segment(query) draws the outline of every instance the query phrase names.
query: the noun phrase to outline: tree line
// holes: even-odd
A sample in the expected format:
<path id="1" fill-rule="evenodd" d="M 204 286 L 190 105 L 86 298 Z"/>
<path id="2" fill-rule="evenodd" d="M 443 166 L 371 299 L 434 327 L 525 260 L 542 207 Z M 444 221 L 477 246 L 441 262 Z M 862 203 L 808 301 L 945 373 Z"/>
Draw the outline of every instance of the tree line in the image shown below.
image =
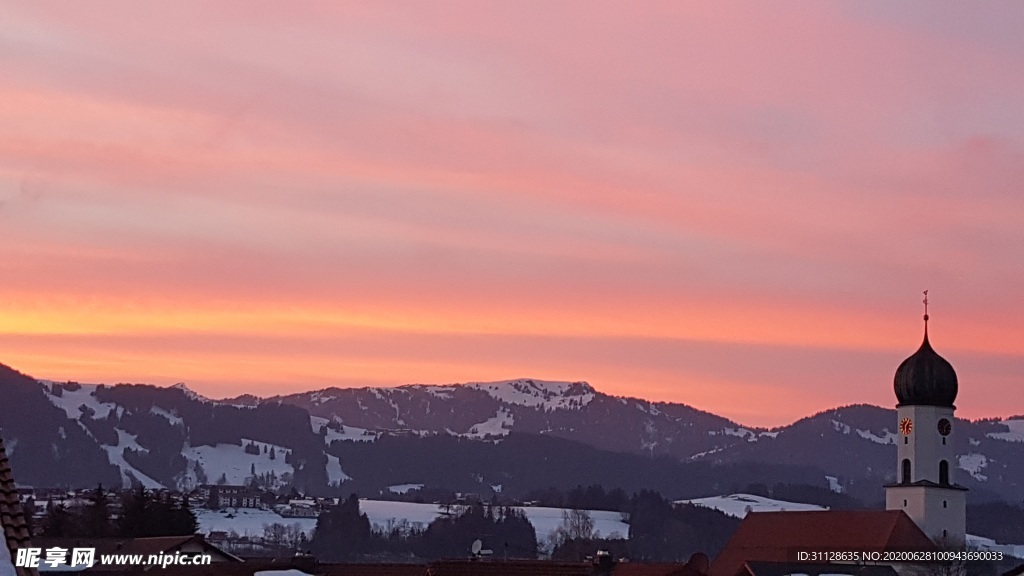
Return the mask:
<path id="1" fill-rule="evenodd" d="M 449 506 L 444 514 L 425 527 L 411 524 L 406 521 L 395 521 L 381 527 L 373 527 L 365 513 L 360 512 L 358 499 L 355 494 L 320 514 L 309 549 L 320 561 L 331 562 L 366 560 L 436 559 L 469 556 L 473 542 L 478 539 L 495 557 L 516 558 L 535 558 L 545 556 L 568 561 L 579 561 L 602 550 L 611 551 L 614 556 L 650 561 L 687 561 L 695 551 L 713 556 L 718 553 L 739 524 L 739 520 L 714 510 L 691 505 L 677 506 L 654 491 L 642 491 L 626 499 L 620 512 L 622 519 L 629 524 L 628 534 L 598 534 L 589 510 L 567 507 L 558 530 L 539 541 L 535 530 L 522 509 L 493 503 L 477 503 Z M 595 499 L 602 490 L 594 489 L 589 492 Z M 576 494 L 586 494 L 586 488 Z"/>
<path id="2" fill-rule="evenodd" d="M 100 485 L 88 493 L 86 505 L 78 509 L 72 509 L 62 502 L 48 502 L 38 533 L 45 537 L 115 537 L 124 538 L 191 535 L 198 531 L 198 522 L 186 495 L 176 498 L 168 494 L 159 494 L 140 487 L 120 493 L 120 512 L 115 516 L 113 512 L 114 506 L 111 493 Z"/>
<path id="3" fill-rule="evenodd" d="M 354 494 L 319 515 L 309 550 L 322 562 L 337 562 L 375 558 L 406 558 L 433 559 L 469 556 L 474 540 L 481 540 L 483 546 L 497 555 L 510 558 L 536 558 L 538 549 L 535 530 L 522 511 L 515 508 L 481 503 L 448 507 L 448 511 L 425 527 L 413 525 L 406 521 L 395 521 L 375 529 L 365 514 L 360 512 L 358 497 Z"/>

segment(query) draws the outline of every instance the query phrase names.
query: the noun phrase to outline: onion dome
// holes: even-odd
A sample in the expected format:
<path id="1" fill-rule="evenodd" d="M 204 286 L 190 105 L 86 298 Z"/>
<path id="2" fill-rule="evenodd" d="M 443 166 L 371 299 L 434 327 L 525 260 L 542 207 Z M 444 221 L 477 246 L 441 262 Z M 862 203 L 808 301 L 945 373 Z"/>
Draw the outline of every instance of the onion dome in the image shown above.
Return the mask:
<path id="1" fill-rule="evenodd" d="M 928 317 L 926 313 L 924 339 L 919 349 L 901 363 L 895 374 L 894 383 L 895 393 L 898 400 L 898 406 L 909 405 L 919 405 L 953 407 L 958 391 L 958 380 L 954 369 L 950 363 L 933 350 L 929 342 L 927 328 Z"/>

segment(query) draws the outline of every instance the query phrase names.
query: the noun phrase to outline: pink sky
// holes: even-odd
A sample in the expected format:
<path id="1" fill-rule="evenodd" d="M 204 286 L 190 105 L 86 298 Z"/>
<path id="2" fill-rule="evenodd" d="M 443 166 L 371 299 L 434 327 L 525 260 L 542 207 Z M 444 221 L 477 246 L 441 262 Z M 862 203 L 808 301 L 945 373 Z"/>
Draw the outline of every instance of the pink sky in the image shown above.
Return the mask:
<path id="1" fill-rule="evenodd" d="M 282 4 L 265 2 L 52 3 L 9 2 L 0 22 L 0 361 L 40 378 L 167 384 L 183 381 L 206 395 L 269 394 L 325 387 L 457 382 L 529 377 L 588 381 L 603 392 L 687 403 L 753 425 L 778 425 L 837 405 L 862 402 L 891 406 L 893 370 L 921 343 L 921 290 L 931 289 L 933 343 L 960 375 L 959 413 L 970 418 L 1024 414 L 1024 104 L 1024 13 L 1016 2 L 968 5 L 949 2 L 757 3 L 452 2 Z"/>

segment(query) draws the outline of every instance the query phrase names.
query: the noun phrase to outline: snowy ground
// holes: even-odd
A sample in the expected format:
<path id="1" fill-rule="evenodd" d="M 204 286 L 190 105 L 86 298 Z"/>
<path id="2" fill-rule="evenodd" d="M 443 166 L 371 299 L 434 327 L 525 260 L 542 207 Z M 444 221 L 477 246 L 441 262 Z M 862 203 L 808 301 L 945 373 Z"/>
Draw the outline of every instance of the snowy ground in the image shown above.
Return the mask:
<path id="1" fill-rule="evenodd" d="M 408 484 L 393 485 L 388 487 L 388 491 L 392 493 L 399 494 L 404 494 L 410 491 L 414 490 L 418 490 L 423 488 L 424 484 L 420 483 L 410 483 Z"/>
<path id="2" fill-rule="evenodd" d="M 141 482 L 146 489 L 163 488 L 162 484 L 148 476 L 129 464 L 123 457 L 123 452 L 125 448 L 142 451 L 147 451 L 135 441 L 136 437 L 118 428 L 116 430 L 119 441 L 116 446 L 101 445 L 103 449 L 107 452 L 109 461 L 120 469 L 122 477 L 122 486 L 128 488 L 132 486 L 129 474 Z"/>
<path id="3" fill-rule="evenodd" d="M 14 576 L 15 572 L 9 550 L 4 542 L 0 546 L 0 576 Z"/>
<path id="4" fill-rule="evenodd" d="M 967 471 L 971 476 L 980 481 L 985 481 L 988 477 L 981 472 L 987 466 L 988 461 L 985 455 L 975 453 L 971 453 L 966 455 L 962 455 L 958 457 L 958 467 L 963 470 Z"/>
<path id="5" fill-rule="evenodd" d="M 986 435 L 992 438 L 1016 442 L 1024 442 L 1024 418 L 1019 419 L 1002 420 L 1000 424 L 1007 425 L 1009 432 L 990 433 Z"/>
<path id="6" fill-rule="evenodd" d="M 277 523 L 288 525 L 299 524 L 304 532 L 311 534 L 316 524 L 316 518 L 285 518 L 272 511 L 249 509 L 230 510 L 234 518 L 227 518 L 227 512 L 204 510 L 197 510 L 200 532 L 219 531 L 234 531 L 241 535 L 262 536 L 265 525 Z M 391 520 L 406 520 L 413 526 L 425 526 L 445 513 L 439 505 L 371 500 L 360 500 L 360 508 L 375 526 L 384 527 Z M 539 541 L 544 539 L 562 523 L 563 508 L 525 507 L 521 508 L 537 532 Z M 624 538 L 628 536 L 628 525 L 623 522 L 619 513 L 606 511 L 588 511 L 594 522 L 595 529 L 602 537 L 617 535 Z"/>
<path id="7" fill-rule="evenodd" d="M 109 413 L 111 409 L 115 409 L 117 405 L 110 403 L 102 403 L 94 396 L 98 385 L 92 384 L 81 384 L 77 390 L 62 389 L 60 397 L 48 393 L 47 396 L 51 403 L 64 410 L 68 417 L 73 420 L 78 420 L 82 413 L 82 406 L 85 406 L 93 411 L 95 419 L 105 418 Z M 54 384 L 49 381 L 40 381 L 48 385 L 48 390 L 52 390 Z"/>
<path id="8" fill-rule="evenodd" d="M 1024 545 L 1012 545 L 998 544 L 992 539 L 971 535 L 967 535 L 967 541 L 969 546 L 982 550 L 993 551 L 999 551 L 1006 555 L 1012 556 L 1017 558 L 1024 559 Z"/>
<path id="9" fill-rule="evenodd" d="M 772 499 L 764 497 L 746 494 L 734 494 L 726 496 L 717 496 L 688 500 L 681 500 L 676 503 L 690 503 L 718 510 L 730 516 L 742 518 L 749 512 L 826 510 L 826 508 L 816 505 L 790 502 Z"/>
<path id="10" fill-rule="evenodd" d="M 238 485 L 244 484 L 251 475 L 254 466 L 257 474 L 273 472 L 280 478 L 284 474 L 294 474 L 293 466 L 285 462 L 285 453 L 289 450 L 285 447 L 261 442 L 254 442 L 259 450 L 258 454 L 245 453 L 245 446 L 254 441 L 242 438 L 243 445 L 221 444 L 214 446 L 197 446 L 188 448 L 184 452 L 186 458 L 201 465 L 209 482 L 215 482 L 223 476 L 227 484 Z M 340 464 L 334 469 L 328 465 L 328 473 L 333 475 L 332 481 L 340 480 L 342 475 Z M 274 450 L 275 458 L 270 460 L 270 450 Z"/>

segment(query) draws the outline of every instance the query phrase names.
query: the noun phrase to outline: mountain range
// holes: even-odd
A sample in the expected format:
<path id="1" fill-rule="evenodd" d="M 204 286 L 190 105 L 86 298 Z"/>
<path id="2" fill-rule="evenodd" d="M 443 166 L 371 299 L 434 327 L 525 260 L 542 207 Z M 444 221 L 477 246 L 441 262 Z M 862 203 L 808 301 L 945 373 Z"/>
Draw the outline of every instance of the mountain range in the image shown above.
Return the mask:
<path id="1" fill-rule="evenodd" d="M 847 495 L 871 506 L 883 501 L 882 485 L 895 480 L 896 411 L 867 405 L 854 405 L 828 410 L 771 430 L 749 427 L 687 405 L 605 395 L 585 382 L 553 382 L 530 379 L 434 386 L 335 388 L 264 398 L 249 395 L 223 400 L 209 400 L 181 384 L 170 388 L 136 384 L 98 385 L 37 380 L 0 364 L 0 427 L 19 482 L 39 487 L 108 485 L 187 488 L 204 483 L 256 483 L 273 489 L 292 487 L 313 494 L 357 493 L 368 496 L 409 491 L 454 491 L 522 498 L 532 491 L 596 484 L 626 490 L 655 489 L 674 499 L 741 491 L 751 485 L 800 484 Z M 955 422 L 958 467 L 953 480 L 969 488 L 972 502 L 1024 502 L 1024 417 Z"/>

